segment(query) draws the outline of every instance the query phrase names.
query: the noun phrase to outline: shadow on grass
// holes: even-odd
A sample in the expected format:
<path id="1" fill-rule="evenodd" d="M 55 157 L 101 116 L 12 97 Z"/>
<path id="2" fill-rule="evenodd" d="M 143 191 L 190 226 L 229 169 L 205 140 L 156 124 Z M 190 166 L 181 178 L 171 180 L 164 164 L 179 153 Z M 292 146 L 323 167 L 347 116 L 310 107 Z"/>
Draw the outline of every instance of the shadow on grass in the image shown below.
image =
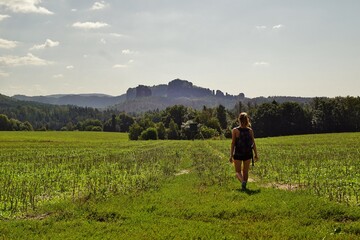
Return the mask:
<path id="1" fill-rule="evenodd" d="M 236 190 L 240 191 L 238 192 L 243 192 L 249 195 L 253 195 L 258 194 L 262 191 L 260 189 L 256 189 L 252 190 L 253 189 L 246 189 L 244 190 L 240 188 Z"/>

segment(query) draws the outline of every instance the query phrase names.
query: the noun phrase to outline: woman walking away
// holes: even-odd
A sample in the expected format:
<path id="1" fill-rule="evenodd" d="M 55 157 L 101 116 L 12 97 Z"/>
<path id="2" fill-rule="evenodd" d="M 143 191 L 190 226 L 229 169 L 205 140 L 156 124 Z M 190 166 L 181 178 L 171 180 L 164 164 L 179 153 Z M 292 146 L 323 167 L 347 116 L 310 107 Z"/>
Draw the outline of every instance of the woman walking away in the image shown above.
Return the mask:
<path id="1" fill-rule="evenodd" d="M 240 126 L 233 129 L 232 132 L 232 138 L 230 156 L 230 162 L 234 162 L 236 174 L 237 179 L 242 183 L 242 190 L 246 190 L 246 186 L 248 179 L 248 173 L 250 165 L 251 159 L 254 157 L 254 161 L 258 161 L 258 156 L 253 131 L 250 126 L 251 126 L 247 113 L 243 112 L 239 115 L 238 121 L 239 119 Z M 253 151 L 254 151 L 255 156 L 253 156 Z"/>

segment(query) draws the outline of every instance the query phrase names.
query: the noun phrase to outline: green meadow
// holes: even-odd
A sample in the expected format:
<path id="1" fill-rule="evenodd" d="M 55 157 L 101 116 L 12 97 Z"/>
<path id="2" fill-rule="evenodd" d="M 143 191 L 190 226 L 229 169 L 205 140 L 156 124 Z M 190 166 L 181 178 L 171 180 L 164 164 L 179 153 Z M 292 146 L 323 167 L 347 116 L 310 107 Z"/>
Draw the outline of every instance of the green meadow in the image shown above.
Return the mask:
<path id="1" fill-rule="evenodd" d="M 233 167 L 228 161 L 230 140 L 160 141 L 128 141 L 128 134 L 94 132 L 0 132 L 0 239 L 360 239 L 360 133 L 350 133 L 307 135 L 256 139 L 260 159 L 250 171 L 250 180 L 247 191 L 241 191 L 240 183 L 235 179 Z"/>

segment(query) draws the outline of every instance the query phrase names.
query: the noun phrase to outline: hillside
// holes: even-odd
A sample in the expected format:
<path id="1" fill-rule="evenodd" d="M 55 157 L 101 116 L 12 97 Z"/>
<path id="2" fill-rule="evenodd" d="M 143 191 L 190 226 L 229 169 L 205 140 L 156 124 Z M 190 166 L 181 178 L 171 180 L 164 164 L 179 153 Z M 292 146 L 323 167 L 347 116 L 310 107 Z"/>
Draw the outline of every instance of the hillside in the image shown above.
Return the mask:
<path id="1" fill-rule="evenodd" d="M 100 111 L 99 109 L 86 107 L 80 107 L 72 105 L 55 105 L 32 101 L 26 101 L 20 100 L 3 95 L 0 94 L 0 114 L 5 114 L 9 119 L 13 118 L 22 122 L 29 121 L 35 130 L 59 130 L 68 124 L 72 125 L 88 119 L 98 119 L 105 120 L 110 118 L 113 112 L 105 111 Z"/>
<path id="2" fill-rule="evenodd" d="M 36 107 L 43 107 L 47 106 L 48 107 L 52 107 L 52 105 L 39 102 L 35 102 L 18 99 L 14 98 L 15 97 L 10 97 L 0 94 L 0 110 L 16 108 L 23 106 Z"/>
<path id="3" fill-rule="evenodd" d="M 28 101 L 39 102 L 48 104 L 59 105 L 73 105 L 82 107 L 105 108 L 117 104 L 126 100 L 126 96 L 122 95 L 114 97 L 112 96 L 101 94 L 72 94 L 68 95 L 64 94 L 59 94 L 57 95 L 39 96 L 35 96 L 31 97 L 23 95 L 15 95 L 12 97 L 19 100 Z"/>

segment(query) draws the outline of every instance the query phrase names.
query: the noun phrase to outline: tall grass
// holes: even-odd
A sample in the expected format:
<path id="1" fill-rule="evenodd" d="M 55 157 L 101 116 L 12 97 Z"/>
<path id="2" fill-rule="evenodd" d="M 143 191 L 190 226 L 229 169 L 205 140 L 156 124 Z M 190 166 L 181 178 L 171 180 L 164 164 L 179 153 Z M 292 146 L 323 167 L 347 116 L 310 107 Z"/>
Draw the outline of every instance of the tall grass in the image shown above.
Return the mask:
<path id="1" fill-rule="evenodd" d="M 195 172 L 201 186 L 218 185 L 225 185 L 234 179 L 233 169 L 228 163 L 230 141 L 129 141 L 126 134 L 104 133 L 76 133 L 66 132 L 26 133 L 2 132 L 0 143 L 0 209 L 2 214 L 11 214 L 36 208 L 43 203 L 65 199 L 76 201 L 92 198 L 104 198 L 118 194 L 127 194 L 159 187 L 163 180 L 172 176 L 181 169 L 188 168 Z M 360 182 L 360 133 L 348 133 L 346 134 L 327 134 L 257 139 L 258 150 L 261 160 L 251 172 L 259 181 L 294 186 L 298 189 L 305 189 L 313 194 L 349 204 L 359 204 Z"/>
<path id="2" fill-rule="evenodd" d="M 94 135 L 86 133 L 63 134 L 59 132 L 57 138 L 53 137 L 53 133 L 43 133 L 44 135 L 35 138 L 28 132 L 24 137 L 8 132 L 0 143 L 2 148 L 0 155 L 0 209 L 4 212 L 12 213 L 34 209 L 40 204 L 47 202 L 70 198 L 74 201 L 91 197 L 98 198 L 104 198 L 116 194 L 124 194 L 158 187 L 162 179 L 173 175 L 178 168 L 181 156 L 176 154 L 175 143 L 170 141 L 164 141 L 162 145 L 151 142 L 130 142 L 120 134 L 107 134 L 107 138 L 101 135 Z M 104 141 L 99 141 L 98 136 Z M 10 138 L 11 134 L 15 138 Z"/>
<path id="3" fill-rule="evenodd" d="M 272 181 L 289 184 L 296 184 L 301 187 L 302 186 L 319 196 L 325 196 L 332 200 L 349 204 L 354 203 L 359 204 L 360 182 L 360 154 L 359 150 L 360 144 L 360 134 L 346 133 L 348 134 L 333 134 L 313 135 L 273 139 L 271 144 L 265 141 L 263 150 L 264 160 L 263 164 L 259 165 L 257 173 L 260 177 Z M 276 152 L 272 151 L 273 144 L 279 148 Z"/>
<path id="4" fill-rule="evenodd" d="M 260 181 L 285 186 L 290 189 L 303 189 L 322 197 L 326 197 L 332 200 L 349 204 L 359 204 L 360 184 L 360 133 L 341 133 L 337 134 L 330 134 L 308 135 L 283 137 L 265 138 L 256 140 L 261 161 L 257 163 L 253 171 Z M 229 143 L 223 143 L 223 151 L 229 150 Z"/>

